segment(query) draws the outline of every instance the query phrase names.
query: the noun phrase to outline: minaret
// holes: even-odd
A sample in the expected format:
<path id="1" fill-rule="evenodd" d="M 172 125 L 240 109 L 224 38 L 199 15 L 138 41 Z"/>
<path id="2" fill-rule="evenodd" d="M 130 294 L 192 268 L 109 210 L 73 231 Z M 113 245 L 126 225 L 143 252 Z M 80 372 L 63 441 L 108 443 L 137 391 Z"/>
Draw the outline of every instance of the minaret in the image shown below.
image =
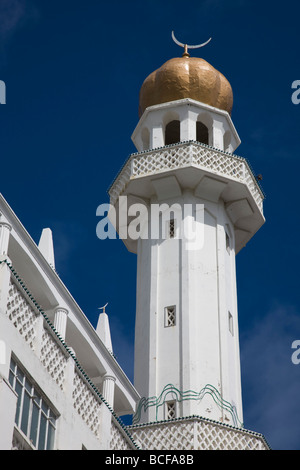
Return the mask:
<path id="1" fill-rule="evenodd" d="M 144 423 L 195 415 L 241 427 L 243 420 L 240 367 L 235 257 L 263 224 L 263 194 L 246 160 L 233 154 L 240 140 L 231 118 L 233 98 L 231 86 L 224 76 L 202 58 L 190 57 L 186 46 L 183 56 L 169 60 L 147 77 L 140 90 L 139 110 L 140 118 L 132 137 L 138 153 L 131 155 L 110 188 L 110 203 L 115 207 L 117 231 L 129 250 L 137 254 L 137 292 L 135 338 L 135 362 L 134 385 L 142 397 L 133 422 Z"/>
<path id="2" fill-rule="evenodd" d="M 110 352 L 113 353 L 112 343 L 110 330 L 109 319 L 107 314 L 105 310 L 107 304 L 99 309 L 102 310 L 102 311 L 99 316 L 97 324 L 96 331 L 103 343 Z"/>

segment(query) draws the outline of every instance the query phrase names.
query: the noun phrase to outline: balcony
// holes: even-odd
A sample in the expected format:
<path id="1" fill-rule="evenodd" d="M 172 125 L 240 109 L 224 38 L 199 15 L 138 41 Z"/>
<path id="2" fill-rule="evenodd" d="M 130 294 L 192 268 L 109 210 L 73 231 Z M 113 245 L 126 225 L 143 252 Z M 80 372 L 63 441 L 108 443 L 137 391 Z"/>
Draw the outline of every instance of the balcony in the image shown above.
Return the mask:
<path id="1" fill-rule="evenodd" d="M 131 155 L 119 173 L 109 189 L 110 204 L 117 207 L 119 197 L 125 195 L 135 198 L 141 198 L 147 203 L 155 194 L 155 187 L 154 180 L 168 176 L 172 177 L 179 190 L 188 189 L 201 198 L 215 202 L 223 201 L 229 216 L 235 228 L 236 254 L 248 242 L 265 221 L 263 214 L 263 205 L 264 195 L 247 161 L 243 158 L 194 141 L 188 141 L 134 154 Z"/>

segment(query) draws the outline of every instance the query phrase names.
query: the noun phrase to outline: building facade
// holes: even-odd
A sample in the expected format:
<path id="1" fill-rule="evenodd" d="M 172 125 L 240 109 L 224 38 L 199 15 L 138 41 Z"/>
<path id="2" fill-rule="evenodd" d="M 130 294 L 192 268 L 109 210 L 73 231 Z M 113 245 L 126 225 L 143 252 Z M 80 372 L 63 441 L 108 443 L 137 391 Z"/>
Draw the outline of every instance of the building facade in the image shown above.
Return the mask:
<path id="1" fill-rule="evenodd" d="M 14 449 L 53 449 L 68 450 L 91 449 L 136 449 L 136 445 L 120 419 L 121 415 L 133 414 L 139 396 L 113 355 L 107 313 L 101 312 L 96 330 L 92 326 L 56 273 L 51 230 L 43 230 L 39 246 L 36 245 L 2 196 L 0 200 L 0 414 L 0 446 L 1 450 Z"/>

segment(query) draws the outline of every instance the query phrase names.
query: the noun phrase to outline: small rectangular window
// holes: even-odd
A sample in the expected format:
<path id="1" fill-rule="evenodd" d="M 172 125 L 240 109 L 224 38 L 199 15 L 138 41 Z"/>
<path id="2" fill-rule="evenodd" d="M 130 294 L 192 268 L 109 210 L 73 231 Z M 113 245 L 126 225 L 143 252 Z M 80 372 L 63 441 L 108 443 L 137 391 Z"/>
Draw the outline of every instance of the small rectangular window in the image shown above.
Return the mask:
<path id="1" fill-rule="evenodd" d="M 175 238 L 175 219 L 170 219 L 169 224 L 169 238 Z"/>
<path id="2" fill-rule="evenodd" d="M 165 308 L 165 327 L 168 327 L 175 326 L 176 322 L 176 306 L 169 306 Z"/>
<path id="3" fill-rule="evenodd" d="M 176 402 L 174 401 L 169 401 L 167 402 L 166 403 L 166 419 L 175 419 L 176 417 Z"/>
<path id="4" fill-rule="evenodd" d="M 228 310 L 228 321 L 229 331 L 232 335 L 232 337 L 234 333 L 233 328 L 233 319 L 232 315 Z"/>

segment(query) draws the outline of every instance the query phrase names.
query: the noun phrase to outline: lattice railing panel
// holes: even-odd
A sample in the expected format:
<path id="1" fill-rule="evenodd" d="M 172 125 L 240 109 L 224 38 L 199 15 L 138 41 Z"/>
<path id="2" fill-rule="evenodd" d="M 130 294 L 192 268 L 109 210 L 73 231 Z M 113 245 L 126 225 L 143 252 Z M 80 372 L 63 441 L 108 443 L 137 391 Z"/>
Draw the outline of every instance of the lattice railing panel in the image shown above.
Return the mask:
<path id="1" fill-rule="evenodd" d="M 75 409 L 91 430 L 99 438 L 100 415 L 100 411 L 101 403 L 96 397 L 87 384 L 76 371 L 74 375 L 72 399 L 73 397 L 73 405 Z"/>
<path id="2" fill-rule="evenodd" d="M 214 149 L 210 147 L 192 142 L 184 143 L 146 152 L 131 155 L 128 161 L 121 171 L 110 189 L 111 205 L 115 203 L 126 187 L 131 178 L 136 178 L 161 172 L 192 166 L 202 168 L 215 174 L 229 177 L 247 185 L 260 210 L 262 211 L 263 196 L 253 175 L 245 159 Z"/>
<path id="3" fill-rule="evenodd" d="M 193 417 L 191 418 L 174 420 L 129 427 L 129 431 L 134 439 L 140 446 L 144 450 L 267 450 L 269 448 L 261 435 L 242 429 L 235 428 L 219 423 Z"/>
<path id="4" fill-rule="evenodd" d="M 111 435 L 110 450 L 129 450 L 134 448 L 134 446 L 126 434 L 114 421 L 114 419 L 112 419 L 111 428 Z"/>
<path id="5" fill-rule="evenodd" d="M 195 449 L 198 450 L 262 450 L 263 448 L 261 440 L 251 434 L 246 432 L 224 427 L 209 423 L 198 422 L 197 424 Z"/>
<path id="6" fill-rule="evenodd" d="M 185 423 L 173 422 L 162 425 L 152 425 L 148 427 L 142 427 L 130 431 L 134 440 L 136 440 L 143 450 L 192 450 L 194 447 L 194 427 L 192 422 Z"/>
<path id="7" fill-rule="evenodd" d="M 34 340 L 36 336 L 36 326 L 37 316 L 33 309 L 18 289 L 14 283 L 10 281 L 8 299 L 6 312 L 9 318 L 22 336 L 32 349 L 34 349 Z"/>
<path id="8" fill-rule="evenodd" d="M 241 180 L 244 178 L 244 162 L 240 159 L 236 157 L 220 152 L 218 152 L 208 148 L 195 145 L 191 145 L 191 150 L 193 154 L 193 163 L 211 170 L 216 173 L 220 173 Z"/>
<path id="9" fill-rule="evenodd" d="M 172 147 L 166 149 L 157 151 L 143 155 L 136 156 L 132 161 L 132 176 L 142 176 L 147 174 L 161 171 L 166 170 L 175 169 L 179 167 L 185 166 L 191 163 L 191 158 L 190 149 L 187 147 L 182 147 L 178 148 Z"/>
<path id="10" fill-rule="evenodd" d="M 48 372 L 62 390 L 65 379 L 65 369 L 67 362 L 67 357 L 63 352 L 61 348 L 52 336 L 45 328 L 42 334 L 42 339 L 40 360 Z"/>

